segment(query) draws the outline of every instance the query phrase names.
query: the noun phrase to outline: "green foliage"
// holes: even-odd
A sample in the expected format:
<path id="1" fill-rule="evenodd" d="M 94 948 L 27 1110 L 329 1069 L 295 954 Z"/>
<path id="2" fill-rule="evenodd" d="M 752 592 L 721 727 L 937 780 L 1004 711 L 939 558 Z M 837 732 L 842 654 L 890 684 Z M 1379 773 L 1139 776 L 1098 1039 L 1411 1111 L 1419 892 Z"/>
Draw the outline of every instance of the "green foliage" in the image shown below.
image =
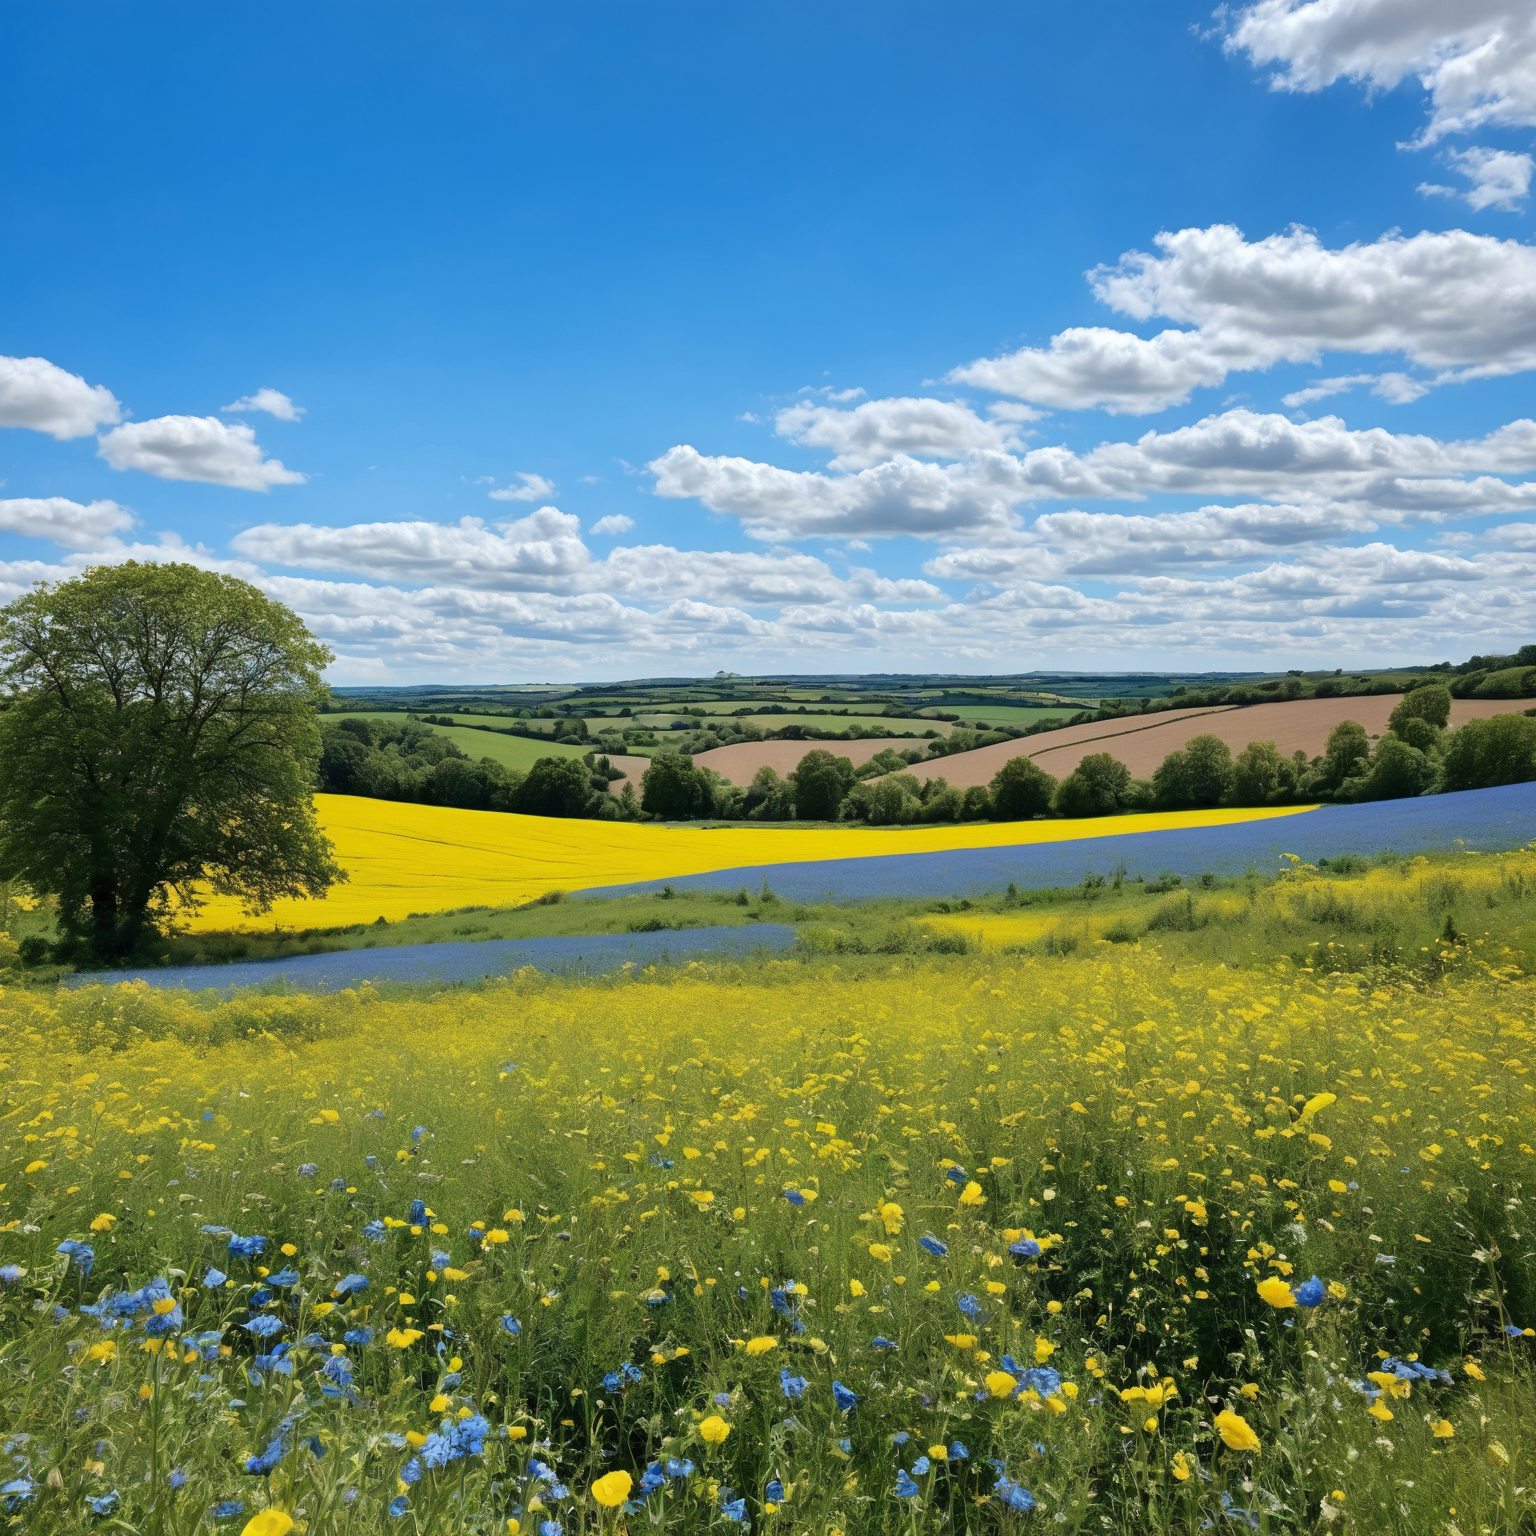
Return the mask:
<path id="1" fill-rule="evenodd" d="M 0 676 L 12 692 L 0 717 L 0 878 L 22 878 L 34 891 L 55 897 L 64 938 L 104 959 L 131 953 L 151 936 L 173 894 L 185 905 L 195 903 L 199 886 L 240 897 L 257 913 L 281 896 L 320 896 L 342 876 L 317 825 L 310 799 L 321 749 L 314 705 L 322 695 L 321 670 L 331 657 L 295 615 L 244 582 L 184 565 L 126 563 L 33 591 L 0 611 Z"/>
<path id="2" fill-rule="evenodd" d="M 643 777 L 640 804 L 646 814 L 666 820 L 695 819 L 713 814 L 714 800 L 712 776 L 694 764 L 690 756 L 666 751 L 653 758 Z"/>
<path id="3" fill-rule="evenodd" d="M 1484 720 L 1471 720 L 1451 734 L 1446 743 L 1443 772 L 1443 787 L 1447 790 L 1474 789 L 1527 781 L 1536 778 L 1536 720 L 1524 715 L 1500 715 Z"/>
<path id="4" fill-rule="evenodd" d="M 797 819 L 828 821 L 837 820 L 842 802 L 857 781 L 854 768 L 850 760 L 821 749 L 814 749 L 803 756 L 790 777 Z"/>
<path id="5" fill-rule="evenodd" d="M 1030 758 L 1021 756 L 1008 760 L 992 779 L 990 787 L 993 813 L 998 820 L 1020 820 L 1042 815 L 1049 810 L 1056 787 L 1056 780 Z"/>
<path id="6" fill-rule="evenodd" d="M 1233 761 L 1230 792 L 1232 801 L 1239 806 L 1260 806 L 1283 803 L 1294 797 L 1298 781 L 1298 768 L 1295 762 L 1282 756 L 1272 740 L 1251 742 Z"/>
<path id="7" fill-rule="evenodd" d="M 1131 785 L 1130 770 L 1108 752 L 1086 755 L 1073 771 L 1058 784 L 1054 799 L 1054 808 L 1067 817 L 1091 817 L 1112 815 L 1122 808 Z"/>
<path id="8" fill-rule="evenodd" d="M 590 771 L 586 764 L 576 759 L 551 757 L 538 759 L 511 795 L 510 809 L 521 814 L 562 817 L 578 817 L 591 814 L 596 795 Z"/>
<path id="9" fill-rule="evenodd" d="M 1153 785 L 1157 803 L 1164 808 L 1175 809 L 1209 808 L 1218 805 L 1227 797 L 1232 781 L 1232 758 L 1230 749 L 1224 741 L 1212 734 L 1202 734 L 1191 739 L 1184 748 L 1168 755 L 1153 776 Z"/>
<path id="10" fill-rule="evenodd" d="M 1402 736 L 1401 726 L 1409 720 L 1423 721 L 1437 729 L 1443 730 L 1448 725 L 1452 699 L 1448 687 L 1442 684 L 1434 683 L 1415 688 L 1408 692 L 1393 710 L 1389 719 L 1389 729 Z"/>
<path id="11" fill-rule="evenodd" d="M 1390 733 L 1379 742 L 1368 776 L 1357 782 L 1356 794 L 1363 799 L 1391 799 L 1417 796 L 1428 792 L 1435 782 L 1437 770 L 1435 762 L 1423 752 Z"/>

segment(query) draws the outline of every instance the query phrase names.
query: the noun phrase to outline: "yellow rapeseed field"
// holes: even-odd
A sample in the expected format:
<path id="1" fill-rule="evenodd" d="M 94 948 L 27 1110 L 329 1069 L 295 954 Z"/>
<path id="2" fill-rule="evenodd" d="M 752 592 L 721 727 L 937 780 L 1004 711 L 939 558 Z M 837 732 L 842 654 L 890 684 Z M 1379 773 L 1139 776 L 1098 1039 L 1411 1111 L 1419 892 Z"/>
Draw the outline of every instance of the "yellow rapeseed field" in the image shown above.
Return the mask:
<path id="1" fill-rule="evenodd" d="M 519 904 L 554 890 L 571 891 L 767 864 L 1052 842 L 1182 827 L 1217 826 L 1300 813 L 1305 807 L 1149 814 L 1108 818 L 894 829 L 702 827 L 530 817 L 322 794 L 315 799 L 320 820 L 350 878 L 322 901 L 284 900 L 259 919 L 248 919 L 234 900 L 213 899 L 188 926 L 195 931 L 249 927 L 339 926 L 464 907 Z"/>
<path id="2" fill-rule="evenodd" d="M 1339 1532 L 1510 1536 L 1533 1528 L 1536 1288 L 1523 1183 L 1536 1166 L 1536 983 L 1526 971 L 1536 855 L 1411 861 L 1357 880 L 1301 870 L 1221 918 L 1222 959 L 1200 929 L 1169 928 L 1071 953 L 780 959 L 564 981 L 527 973 L 470 991 L 196 996 L 132 986 L 0 993 L 7 1102 L 0 1153 L 0 1390 L 11 1512 L 34 1529 L 231 1529 L 509 1533 L 767 1530 L 790 1536 L 916 1531 Z M 1385 964 L 1382 923 L 1443 935 Z"/>

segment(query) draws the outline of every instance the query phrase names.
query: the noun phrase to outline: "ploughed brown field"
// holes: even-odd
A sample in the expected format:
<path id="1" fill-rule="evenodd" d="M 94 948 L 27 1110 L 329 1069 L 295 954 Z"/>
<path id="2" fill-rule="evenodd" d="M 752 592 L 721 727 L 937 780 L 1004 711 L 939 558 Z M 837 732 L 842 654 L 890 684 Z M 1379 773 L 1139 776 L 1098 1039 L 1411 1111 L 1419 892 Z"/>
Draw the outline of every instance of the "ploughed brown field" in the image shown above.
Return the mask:
<path id="1" fill-rule="evenodd" d="M 923 780 L 940 776 L 957 789 L 988 783 L 1007 760 L 1025 754 L 1059 780 L 1069 774 L 1086 754 L 1107 752 L 1126 764 L 1135 778 L 1149 778 L 1165 758 L 1199 734 L 1220 736 L 1236 755 L 1251 741 L 1273 740 L 1283 756 L 1303 749 L 1309 757 L 1321 754 L 1331 729 L 1344 720 L 1355 720 L 1375 739 L 1387 730 L 1389 716 L 1401 698 L 1400 694 L 1349 698 L 1299 700 L 1244 707 L 1224 707 L 1207 711 L 1191 710 L 1082 725 L 922 763 L 909 770 Z M 1452 700 L 1451 725 L 1456 727 L 1472 719 L 1522 711 L 1522 700 Z"/>
<path id="2" fill-rule="evenodd" d="M 783 777 L 794 771 L 803 756 L 811 750 L 824 749 L 837 756 L 846 757 L 857 767 L 888 747 L 900 752 L 915 749 L 926 749 L 926 740 L 898 739 L 865 739 L 849 741 L 803 741 L 783 740 L 738 743 L 710 750 L 695 757 L 695 763 L 717 772 L 734 784 L 745 786 L 750 784 L 756 771 L 765 764 L 771 766 Z"/>

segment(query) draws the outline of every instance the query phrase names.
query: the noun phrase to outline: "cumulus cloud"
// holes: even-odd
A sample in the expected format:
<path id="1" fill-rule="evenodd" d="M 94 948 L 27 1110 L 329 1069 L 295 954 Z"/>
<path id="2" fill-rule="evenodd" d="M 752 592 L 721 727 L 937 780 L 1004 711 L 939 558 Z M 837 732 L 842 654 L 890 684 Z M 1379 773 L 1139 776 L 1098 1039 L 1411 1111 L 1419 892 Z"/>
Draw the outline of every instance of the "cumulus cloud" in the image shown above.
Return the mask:
<path id="1" fill-rule="evenodd" d="M 523 483 L 517 486 L 508 486 L 491 490 L 488 494 L 491 499 L 504 502 L 532 502 L 545 499 L 554 494 L 555 486 L 552 482 L 535 473 L 519 472 L 515 477 Z"/>
<path id="2" fill-rule="evenodd" d="M 237 552 L 250 559 L 286 567 L 346 572 L 392 582 L 425 583 L 454 582 L 511 589 L 546 589 L 565 586 L 587 566 L 590 555 L 580 536 L 579 519 L 547 506 L 522 519 L 493 526 L 469 516 L 449 525 L 424 521 L 379 522 L 330 527 L 308 524 L 264 524 L 242 531 L 232 542 Z"/>
<path id="3" fill-rule="evenodd" d="M 633 530 L 636 525 L 634 520 L 625 514 L 611 514 L 600 519 L 593 525 L 592 534 L 599 536 L 618 536 Z"/>
<path id="4" fill-rule="evenodd" d="M 128 531 L 136 523 L 133 514 L 110 499 L 83 504 L 61 497 L 0 499 L 0 531 L 48 540 L 66 549 L 92 549 L 114 535 Z"/>
<path id="5" fill-rule="evenodd" d="M 1143 414 L 1184 402 L 1196 388 L 1216 386 L 1234 372 L 1266 369 L 1278 363 L 1315 361 L 1325 353 L 1394 354 L 1435 372 L 1435 382 L 1502 375 L 1536 368 L 1536 247 L 1459 230 L 1400 235 L 1329 250 L 1311 231 L 1295 229 L 1252 242 L 1230 224 L 1159 234 L 1156 254 L 1134 251 L 1088 275 L 1095 296 L 1112 309 L 1142 323 L 1162 317 L 1192 329 L 1165 329 L 1148 338 L 1104 327 L 1072 327 L 1041 346 L 974 361 L 952 371 L 951 380 L 1063 409 L 1101 407 L 1114 413 Z"/>
<path id="6" fill-rule="evenodd" d="M 652 463 L 658 496 L 699 498 L 710 510 L 739 518 L 749 535 L 769 540 L 905 536 L 958 542 L 1006 542 L 1021 525 L 1019 507 L 1044 501 L 1094 499 L 1139 500 L 1155 495 L 1222 495 L 1294 504 L 1330 501 L 1366 510 L 1372 518 L 1399 520 L 1513 510 L 1536 504 L 1536 484 L 1499 478 L 1536 470 L 1536 421 L 1517 420 L 1480 439 L 1447 442 L 1424 435 L 1396 434 L 1382 428 L 1352 430 L 1336 415 L 1299 423 L 1283 415 L 1236 408 L 1169 432 L 1150 431 L 1133 441 L 1111 441 L 1082 453 L 1057 444 L 1016 454 L 987 451 L 953 463 L 935 465 L 904 456 L 852 472 L 795 471 L 742 458 L 707 456 L 684 444 Z"/>
<path id="7" fill-rule="evenodd" d="M 1463 198 L 1473 208 L 1479 210 L 1491 207 L 1514 213 L 1528 195 L 1535 162 L 1529 154 L 1474 146 L 1464 151 L 1451 153 L 1447 157 L 1451 164 L 1470 181 L 1471 186 L 1464 191 L 1431 183 L 1421 183 L 1418 189 L 1423 194 Z"/>
<path id="8" fill-rule="evenodd" d="M 0 356 L 0 426 L 28 428 L 64 440 L 85 436 L 121 419 L 121 407 L 111 392 L 102 386 L 92 385 L 43 358 Z"/>
<path id="9" fill-rule="evenodd" d="M 800 444 L 832 450 L 835 469 L 862 469 L 901 454 L 919 458 L 960 458 L 985 450 L 1006 450 L 1018 446 L 1016 418 L 989 420 L 977 415 L 968 405 L 928 398 L 887 398 L 867 402 L 851 410 L 839 410 L 832 406 L 801 403 L 778 412 L 775 423 L 778 434 Z"/>
<path id="10" fill-rule="evenodd" d="M 269 387 L 262 387 L 252 394 L 241 398 L 221 408 L 224 413 L 253 412 L 263 412 L 283 421 L 297 423 L 305 413 L 305 407 L 297 406 L 285 393 Z"/>
<path id="11" fill-rule="evenodd" d="M 1262 0 L 1237 12 L 1226 39 L 1229 51 L 1245 53 L 1257 67 L 1275 66 L 1271 81 L 1276 89 L 1312 92 L 1345 78 L 1373 89 L 1388 90 L 1415 75 L 1430 96 L 1431 116 L 1419 139 L 1423 144 L 1490 125 L 1536 126 L 1536 13 L 1526 0 Z"/>
<path id="12" fill-rule="evenodd" d="M 122 424 L 100 438 L 99 454 L 116 470 L 135 469 L 167 480 L 199 482 L 264 492 L 274 485 L 304 483 L 305 475 L 287 469 L 279 460 L 265 456 L 249 426 L 222 422 L 216 417 L 172 416 Z"/>

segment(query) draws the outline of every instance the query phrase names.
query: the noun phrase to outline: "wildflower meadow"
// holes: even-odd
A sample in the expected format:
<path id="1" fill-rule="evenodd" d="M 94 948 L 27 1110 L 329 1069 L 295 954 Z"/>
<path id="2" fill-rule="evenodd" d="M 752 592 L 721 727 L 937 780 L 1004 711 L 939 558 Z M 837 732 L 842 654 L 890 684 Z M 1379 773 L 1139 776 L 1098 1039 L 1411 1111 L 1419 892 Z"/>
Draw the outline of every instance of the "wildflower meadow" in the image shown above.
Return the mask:
<path id="1" fill-rule="evenodd" d="M 1536 1168 L 1535 853 L 1401 860 L 1361 871 L 1298 869 L 1241 893 L 1174 892 L 1136 935 L 1017 926 L 964 953 L 846 954 L 813 945 L 787 957 L 644 969 L 594 980 L 521 973 L 475 988 L 183 994 L 129 985 L 0 993 L 0 1048 L 7 1070 L 0 1200 L 0 1498 L 12 1527 L 35 1531 L 525 1533 L 755 1530 L 827 1536 L 883 1531 L 1510 1533 L 1534 1528 L 1536 1285 L 1523 1182 Z"/>

